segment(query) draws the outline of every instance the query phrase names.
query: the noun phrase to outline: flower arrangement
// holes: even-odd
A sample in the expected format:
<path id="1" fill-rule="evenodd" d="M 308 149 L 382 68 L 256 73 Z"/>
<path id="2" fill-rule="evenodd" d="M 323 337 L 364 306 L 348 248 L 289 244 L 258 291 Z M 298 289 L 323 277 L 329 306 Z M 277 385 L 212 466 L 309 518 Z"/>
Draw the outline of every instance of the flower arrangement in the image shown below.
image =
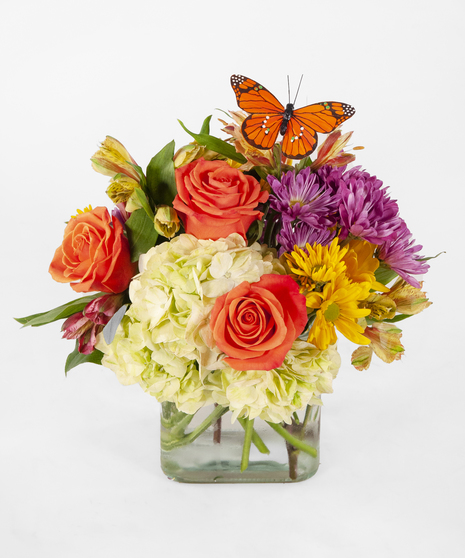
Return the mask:
<path id="1" fill-rule="evenodd" d="M 240 471 L 246 471 L 252 442 L 262 452 L 267 450 L 254 429 L 254 419 L 261 419 L 286 440 L 294 460 L 300 451 L 314 456 L 315 450 L 298 436 L 299 410 L 321 405 L 321 394 L 330 392 L 341 363 L 335 344 L 339 334 L 356 344 L 351 364 L 361 371 L 369 368 L 373 355 L 388 363 L 400 359 L 404 351 L 398 323 L 430 306 L 417 275 L 424 274 L 429 267 L 390 194 L 382 182 L 359 166 L 348 168 L 356 156 L 348 147 L 353 132 L 343 134 L 338 126 L 355 112 L 348 104 L 322 103 L 293 111 L 292 103 L 282 110 L 266 103 L 279 103 L 265 88 L 242 76 L 233 76 L 232 83 L 241 111 L 230 111 L 231 122 L 222 121 L 226 141 L 210 135 L 210 115 L 196 134 L 183 127 L 194 141 L 175 151 L 174 142 L 168 143 L 150 162 L 145 173 L 121 143 L 108 135 L 91 159 L 94 170 L 111 178 L 106 192 L 114 205 L 111 215 L 106 207 L 86 208 L 70 218 L 48 270 L 56 282 L 68 283 L 76 293 L 91 293 L 52 310 L 18 319 L 22 325 L 38 326 L 63 319 L 62 336 L 77 343 L 66 361 L 65 372 L 84 362 L 99 363 L 114 371 L 121 384 L 139 384 L 147 393 L 171 406 L 170 423 L 176 427 L 161 447 L 168 450 L 191 442 L 230 410 L 232 421 L 239 420 L 245 431 Z M 200 409 L 211 406 L 211 412 L 198 429 L 188 434 L 185 428 Z M 313 158 L 318 131 L 329 134 Z M 313 111 L 326 125 L 319 126 L 308 115 Z M 266 111 L 257 111 L 257 99 L 264 103 Z M 295 130 L 295 122 L 302 122 L 300 136 Z"/>

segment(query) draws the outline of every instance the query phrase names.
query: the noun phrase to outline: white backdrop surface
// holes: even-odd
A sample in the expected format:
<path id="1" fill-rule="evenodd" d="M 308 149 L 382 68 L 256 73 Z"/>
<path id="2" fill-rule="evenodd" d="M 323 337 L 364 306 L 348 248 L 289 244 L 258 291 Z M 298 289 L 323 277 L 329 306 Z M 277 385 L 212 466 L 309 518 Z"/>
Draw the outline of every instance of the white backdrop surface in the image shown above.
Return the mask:
<path id="1" fill-rule="evenodd" d="M 8 558 L 132 556 L 235 557 L 287 556 L 356 557 L 464 556 L 464 373 L 462 312 L 464 172 L 463 168 L 464 6 L 461 1 L 321 2 L 193 2 L 16 0 L 4 2 L 0 27 L 2 206 L 0 433 L 0 555 Z M 23 330 L 11 318 L 44 311 L 76 297 L 69 287 L 52 282 L 47 270 L 69 216 L 88 204 L 111 206 L 105 194 L 107 179 L 91 170 L 89 159 L 107 133 L 119 139 L 142 167 L 173 137 L 178 147 L 190 141 L 177 122 L 177 117 L 193 130 L 215 109 L 237 108 L 228 79 L 233 72 L 251 76 L 286 102 L 288 73 L 293 86 L 305 74 L 297 105 L 335 99 L 355 105 L 357 113 L 342 129 L 354 131 L 353 144 L 366 146 L 356 161 L 388 185 L 425 256 L 448 251 L 432 263 L 424 286 L 434 304 L 419 316 L 403 322 L 405 357 L 390 366 L 377 361 L 367 373 L 350 368 L 350 343 L 340 344 L 344 364 L 331 394 L 324 398 L 320 471 L 311 480 L 293 485 L 180 485 L 165 479 L 159 467 L 158 403 L 137 386 L 122 387 L 108 369 L 88 364 L 63 374 L 64 361 L 74 344 L 60 339 L 59 324 Z"/>

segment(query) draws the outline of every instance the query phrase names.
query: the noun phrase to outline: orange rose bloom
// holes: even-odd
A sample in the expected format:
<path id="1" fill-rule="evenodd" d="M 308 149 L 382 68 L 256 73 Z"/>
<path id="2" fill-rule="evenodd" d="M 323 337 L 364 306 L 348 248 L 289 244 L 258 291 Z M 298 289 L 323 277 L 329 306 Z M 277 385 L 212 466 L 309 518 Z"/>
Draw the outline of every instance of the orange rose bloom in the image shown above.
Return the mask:
<path id="1" fill-rule="evenodd" d="M 251 370 L 270 370 L 281 366 L 287 353 L 291 348 L 293 343 L 303 331 L 307 322 L 306 300 L 304 295 L 300 294 L 298 284 L 290 276 L 266 274 L 257 282 L 251 284 L 245 281 L 226 294 L 217 299 L 212 311 L 210 325 L 216 345 L 228 356 L 223 360 L 232 368 L 240 371 Z"/>
<path id="2" fill-rule="evenodd" d="M 231 167 L 224 161 L 206 161 L 202 158 L 175 170 L 177 189 L 178 193 L 173 202 L 173 206 L 178 213 L 183 223 L 186 232 L 193 235 L 199 239 L 207 239 L 216 240 L 220 238 L 224 238 L 233 233 L 238 233 L 245 238 L 247 230 L 254 221 L 262 218 L 263 213 L 255 209 L 259 203 L 266 202 L 269 194 L 265 191 L 261 191 L 259 182 L 251 176 L 246 175 L 239 170 Z"/>
<path id="3" fill-rule="evenodd" d="M 120 293 L 126 289 L 136 270 L 135 265 L 131 263 L 130 256 L 129 243 L 123 233 L 123 227 L 117 218 L 111 217 L 106 207 L 97 207 L 91 211 L 85 212 L 70 220 L 65 229 L 63 243 L 56 251 L 49 270 L 54 280 L 64 283 L 70 283 L 74 291 L 81 292 L 100 291 L 110 293 Z"/>

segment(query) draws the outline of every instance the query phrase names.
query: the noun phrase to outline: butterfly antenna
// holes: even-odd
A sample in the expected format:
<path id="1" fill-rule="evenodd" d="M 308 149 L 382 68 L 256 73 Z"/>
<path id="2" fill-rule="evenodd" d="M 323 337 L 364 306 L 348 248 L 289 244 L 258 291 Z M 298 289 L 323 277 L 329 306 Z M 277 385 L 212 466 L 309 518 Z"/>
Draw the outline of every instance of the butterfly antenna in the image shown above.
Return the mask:
<path id="1" fill-rule="evenodd" d="M 290 84 L 289 75 L 287 75 L 288 87 L 288 97 L 289 101 L 288 101 L 290 104 Z"/>
<path id="2" fill-rule="evenodd" d="M 296 101 L 300 88 L 303 77 L 303 73 L 302 75 L 299 82 L 298 88 L 296 94 L 295 99 L 293 104 L 295 105 Z"/>

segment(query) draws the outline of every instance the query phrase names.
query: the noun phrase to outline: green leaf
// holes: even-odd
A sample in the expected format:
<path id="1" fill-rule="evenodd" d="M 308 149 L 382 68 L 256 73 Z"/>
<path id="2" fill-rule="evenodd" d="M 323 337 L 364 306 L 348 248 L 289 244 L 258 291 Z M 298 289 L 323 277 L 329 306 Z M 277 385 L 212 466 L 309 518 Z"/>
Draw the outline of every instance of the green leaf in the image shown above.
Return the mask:
<path id="1" fill-rule="evenodd" d="M 419 261 L 426 261 L 437 258 L 439 256 L 446 253 L 446 251 L 442 251 L 434 256 L 428 257 L 419 258 Z"/>
<path id="2" fill-rule="evenodd" d="M 212 115 L 211 115 L 207 117 L 206 118 L 203 123 L 201 129 L 200 134 L 209 134 L 210 130 L 210 120 L 211 122 Z"/>
<path id="3" fill-rule="evenodd" d="M 133 212 L 125 224 L 131 251 L 131 261 L 133 262 L 137 261 L 140 255 L 145 253 L 154 246 L 158 238 L 158 234 L 155 230 L 153 220 L 151 220 L 144 209 L 139 209 Z"/>
<path id="4" fill-rule="evenodd" d="M 264 226 L 263 220 L 255 220 L 251 225 L 248 230 L 246 235 L 248 242 L 248 246 L 250 246 L 260 239 L 262 235 Z"/>
<path id="5" fill-rule="evenodd" d="M 102 359 L 104 355 L 102 352 L 96 349 L 90 354 L 83 354 L 78 351 L 79 342 L 80 341 L 76 340 L 76 345 L 74 351 L 68 355 L 65 365 L 65 375 L 72 369 L 81 364 L 86 363 L 90 363 L 101 364 Z"/>
<path id="6" fill-rule="evenodd" d="M 154 220 L 154 214 L 150 207 L 147 197 L 141 188 L 135 188 L 134 190 L 134 194 L 144 210 L 152 221 Z"/>
<path id="7" fill-rule="evenodd" d="M 384 264 L 381 264 L 375 272 L 375 276 L 376 280 L 384 285 L 386 285 L 399 275 L 394 271 Z"/>
<path id="8" fill-rule="evenodd" d="M 394 323 L 405 320 L 406 319 L 410 317 L 411 317 L 411 315 L 403 314 L 399 314 L 394 317 L 395 318 L 390 319 L 386 319 L 382 321 L 389 323 Z"/>
<path id="9" fill-rule="evenodd" d="M 36 327 L 48 324 L 58 320 L 67 318 L 70 316 L 83 310 L 87 304 L 96 298 L 108 294 L 103 292 L 97 292 L 97 293 L 71 301 L 49 311 L 36 314 L 21 318 L 14 318 L 17 322 L 21 323 L 24 327 L 29 326 Z"/>
<path id="10" fill-rule="evenodd" d="M 303 169 L 311 165 L 312 163 L 312 161 L 310 157 L 309 156 L 304 158 L 295 166 L 296 172 L 300 172 Z"/>
<path id="11" fill-rule="evenodd" d="M 241 154 L 236 152 L 235 148 L 230 144 L 220 139 L 205 133 L 196 134 L 188 130 L 182 122 L 179 119 L 178 121 L 186 132 L 190 135 L 201 145 L 217 153 L 242 164 L 246 162 L 246 158 Z"/>
<path id="12" fill-rule="evenodd" d="M 147 193 L 154 206 L 161 205 L 171 205 L 177 193 L 173 160 L 175 144 L 174 140 L 169 143 L 157 154 L 152 158 L 147 168 Z"/>

